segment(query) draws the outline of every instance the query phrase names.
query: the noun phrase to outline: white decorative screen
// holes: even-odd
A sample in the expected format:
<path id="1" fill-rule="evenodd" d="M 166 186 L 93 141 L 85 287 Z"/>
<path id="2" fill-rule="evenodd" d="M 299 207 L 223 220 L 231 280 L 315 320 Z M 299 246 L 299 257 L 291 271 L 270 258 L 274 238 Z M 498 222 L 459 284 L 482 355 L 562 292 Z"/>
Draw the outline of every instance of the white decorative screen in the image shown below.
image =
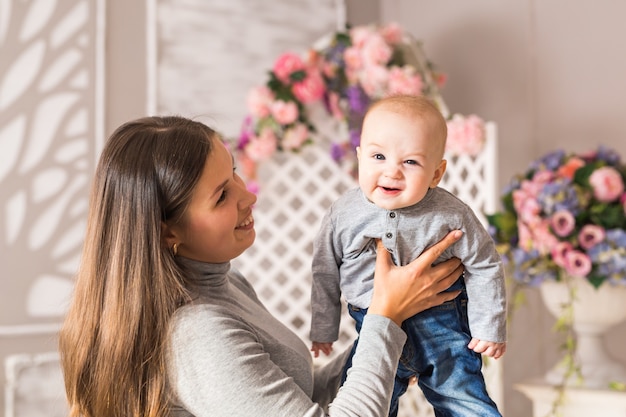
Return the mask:
<path id="1" fill-rule="evenodd" d="M 324 145 L 304 147 L 300 154 L 279 153 L 260 167 L 260 189 L 255 214 L 257 237 L 254 246 L 237 259 L 233 263 L 253 284 L 268 309 L 296 332 L 309 345 L 311 267 L 312 243 L 324 214 L 332 202 L 348 189 L 356 186 L 356 181 L 333 161 Z M 484 220 L 483 212 L 493 212 L 496 199 L 495 165 L 496 145 L 496 126 L 492 123 L 487 123 L 487 143 L 482 153 L 476 157 L 466 156 L 448 156 L 448 167 L 441 186 L 457 195 L 472 207 L 480 218 Z M 412 386 L 401 400 L 400 416 L 433 416 L 432 409 L 416 386 Z M 494 400 L 501 405 L 501 367 L 492 360 L 485 370 L 489 390 Z M 355 336 L 352 320 L 346 313 L 341 325 L 340 338 L 335 345 L 335 352 L 341 352 L 351 344 Z M 322 365 L 328 358 L 321 358 L 317 360 Z"/>

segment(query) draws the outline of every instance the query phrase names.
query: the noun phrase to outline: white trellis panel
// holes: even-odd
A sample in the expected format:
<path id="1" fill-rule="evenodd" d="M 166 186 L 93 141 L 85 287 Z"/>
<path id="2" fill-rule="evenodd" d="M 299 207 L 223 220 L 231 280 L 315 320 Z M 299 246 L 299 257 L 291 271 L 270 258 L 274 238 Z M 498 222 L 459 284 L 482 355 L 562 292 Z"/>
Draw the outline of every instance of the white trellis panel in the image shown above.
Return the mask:
<path id="1" fill-rule="evenodd" d="M 257 237 L 255 244 L 233 263 L 252 283 L 269 310 L 295 331 L 309 345 L 312 243 L 322 218 L 331 203 L 348 189 L 356 186 L 356 181 L 331 158 L 326 146 L 307 146 L 299 153 L 279 153 L 260 167 L 260 189 L 257 205 L 254 212 Z M 452 192 L 472 207 L 484 222 L 483 212 L 493 212 L 496 204 L 496 127 L 494 123 L 487 123 L 487 145 L 478 157 L 463 156 L 448 156 L 448 167 L 441 186 Z M 400 417 L 429 417 L 434 415 L 431 407 L 416 386 L 411 386 L 406 394 L 401 398 Z M 502 388 L 501 367 L 498 362 L 492 361 L 485 368 L 485 375 L 491 396 L 502 407 Z M 355 336 L 352 319 L 345 313 L 341 324 L 340 339 L 334 345 L 334 352 L 340 352 L 349 347 Z M 319 358 L 316 362 L 323 365 L 329 358 Z"/>

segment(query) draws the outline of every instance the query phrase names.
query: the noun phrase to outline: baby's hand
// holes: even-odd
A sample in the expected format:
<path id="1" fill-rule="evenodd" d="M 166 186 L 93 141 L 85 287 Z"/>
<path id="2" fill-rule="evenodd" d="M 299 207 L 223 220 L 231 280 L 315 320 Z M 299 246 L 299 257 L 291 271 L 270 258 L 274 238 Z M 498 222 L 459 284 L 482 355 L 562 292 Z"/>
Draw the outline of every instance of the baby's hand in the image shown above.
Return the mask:
<path id="1" fill-rule="evenodd" d="M 315 359 L 319 356 L 319 352 L 322 351 L 327 357 L 332 351 L 332 342 L 314 342 L 313 341 L 311 350 L 314 354 Z"/>
<path id="2" fill-rule="evenodd" d="M 503 356 L 506 350 L 506 342 L 499 343 L 480 340 L 476 338 L 472 338 L 469 344 L 468 343 L 468 348 L 474 351 L 474 352 L 482 354 L 495 359 L 498 359 Z"/>

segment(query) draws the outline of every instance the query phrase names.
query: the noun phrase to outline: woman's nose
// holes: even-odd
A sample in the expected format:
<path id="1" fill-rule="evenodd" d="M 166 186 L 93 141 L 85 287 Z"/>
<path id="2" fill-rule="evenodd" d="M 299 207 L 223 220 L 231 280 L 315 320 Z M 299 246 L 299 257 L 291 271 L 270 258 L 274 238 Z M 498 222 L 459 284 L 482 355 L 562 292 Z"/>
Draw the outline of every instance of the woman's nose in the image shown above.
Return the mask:
<path id="1" fill-rule="evenodd" d="M 237 182 L 240 188 L 241 196 L 239 200 L 239 208 L 246 208 L 250 206 L 255 204 L 257 200 L 256 194 L 248 190 L 246 185 L 244 181 L 239 177 Z"/>

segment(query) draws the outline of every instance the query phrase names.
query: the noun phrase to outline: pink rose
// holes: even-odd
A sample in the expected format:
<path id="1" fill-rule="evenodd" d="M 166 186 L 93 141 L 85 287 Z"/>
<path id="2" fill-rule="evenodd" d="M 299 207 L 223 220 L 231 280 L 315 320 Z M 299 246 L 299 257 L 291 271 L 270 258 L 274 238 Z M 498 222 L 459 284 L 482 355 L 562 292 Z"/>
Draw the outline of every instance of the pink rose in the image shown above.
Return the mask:
<path id="1" fill-rule="evenodd" d="M 357 26 L 353 28 L 349 31 L 350 36 L 352 45 L 360 49 L 368 40 L 373 34 L 373 28 L 369 26 Z"/>
<path id="2" fill-rule="evenodd" d="M 243 175 L 246 179 L 252 179 L 256 178 L 256 162 L 252 159 L 244 152 L 238 154 L 238 167 L 241 167 L 241 171 Z"/>
<path id="3" fill-rule="evenodd" d="M 590 272 L 592 268 L 592 263 L 589 257 L 585 254 L 576 250 L 572 250 L 566 253 L 565 260 L 565 269 L 567 273 L 573 276 L 583 277 L 587 276 Z"/>
<path id="4" fill-rule="evenodd" d="M 581 247 L 587 250 L 599 243 L 603 241 L 605 237 L 605 230 L 600 226 L 589 224 L 583 226 L 578 236 L 578 240 Z"/>
<path id="5" fill-rule="evenodd" d="M 292 101 L 286 102 L 282 100 L 279 100 L 272 103 L 271 108 L 271 113 L 275 120 L 282 125 L 286 125 L 292 123 L 297 119 L 298 115 L 298 109 L 296 104 Z"/>
<path id="6" fill-rule="evenodd" d="M 385 95 L 389 74 L 389 73 L 386 67 L 379 65 L 373 65 L 365 68 L 365 70 L 359 74 L 359 80 L 363 89 L 367 95 L 373 98 L 381 98 Z"/>
<path id="7" fill-rule="evenodd" d="M 352 70 L 360 70 L 363 66 L 363 62 L 359 48 L 353 47 L 349 47 L 344 51 L 343 56 L 347 69 Z"/>
<path id="8" fill-rule="evenodd" d="M 519 190 L 514 190 L 512 194 L 514 207 L 520 219 L 525 222 L 530 222 L 534 219 L 539 218 L 539 214 L 541 210 L 540 206 L 534 195 L 528 193 L 521 189 L 517 189 Z"/>
<path id="9" fill-rule="evenodd" d="M 260 86 L 252 89 L 248 93 L 246 101 L 247 107 L 251 115 L 256 118 L 262 118 L 267 117 L 270 113 L 270 106 L 275 96 L 267 86 Z"/>
<path id="10" fill-rule="evenodd" d="M 264 128 L 259 136 L 253 136 L 245 147 L 245 152 L 248 157 L 254 161 L 261 161 L 270 158 L 276 151 L 278 142 L 275 134 L 273 130 L 269 128 Z"/>
<path id="11" fill-rule="evenodd" d="M 387 43 L 392 44 L 397 44 L 401 42 L 403 38 L 403 30 L 396 22 L 392 22 L 381 28 L 380 32 Z"/>
<path id="12" fill-rule="evenodd" d="M 589 181 L 593 189 L 595 198 L 601 202 L 610 202 L 616 200 L 624 191 L 624 183 L 621 175 L 615 168 L 606 166 L 596 169 L 590 176 Z"/>
<path id="13" fill-rule="evenodd" d="M 309 135 L 309 131 L 305 124 L 297 123 L 293 128 L 287 129 L 283 137 L 281 144 L 284 150 L 293 150 L 298 148 L 302 146 L 304 142 L 308 139 Z"/>
<path id="14" fill-rule="evenodd" d="M 479 154 L 483 148 L 486 137 L 484 121 L 476 115 L 472 115 L 465 117 L 459 114 L 455 114 L 447 123 L 448 128 L 448 132 L 446 144 L 446 151 L 455 154 L 467 154 L 471 156 L 475 156 Z"/>
<path id="15" fill-rule="evenodd" d="M 291 82 L 290 77 L 291 74 L 297 71 L 305 70 L 305 65 L 303 61 L 300 56 L 294 53 L 287 52 L 278 57 L 274 64 L 273 71 L 276 76 L 279 80 L 285 84 L 289 84 Z"/>
<path id="16" fill-rule="evenodd" d="M 573 249 L 572 243 L 566 242 L 559 242 L 551 249 L 551 256 L 556 265 L 560 267 L 565 268 L 566 263 L 566 259 L 567 253 Z"/>
<path id="17" fill-rule="evenodd" d="M 532 231 L 535 249 L 537 249 L 541 255 L 545 255 L 549 254 L 554 247 L 559 241 L 552 233 L 549 227 L 549 221 L 543 220 L 532 227 Z"/>
<path id="18" fill-rule="evenodd" d="M 393 52 L 392 48 L 386 43 L 382 36 L 378 34 L 374 34 L 368 38 L 362 49 L 362 56 L 366 66 L 369 65 L 386 65 L 391 57 Z"/>
<path id="19" fill-rule="evenodd" d="M 342 120 L 344 119 L 345 115 L 340 105 L 340 97 L 336 92 L 332 91 L 328 95 L 328 102 L 329 110 L 331 114 L 335 119 Z"/>
<path id="20" fill-rule="evenodd" d="M 421 76 L 417 74 L 414 68 L 410 66 L 406 66 L 402 68 L 397 66 L 392 66 L 389 71 L 388 90 L 387 94 L 392 95 L 396 94 L 417 95 L 421 95 L 423 86 Z"/>
<path id="21" fill-rule="evenodd" d="M 569 211 L 565 210 L 558 210 L 552 215 L 551 220 L 551 226 L 557 236 L 563 237 L 568 236 L 574 229 L 576 221 L 573 215 Z"/>
<path id="22" fill-rule="evenodd" d="M 294 84 L 291 90 L 297 99 L 304 103 L 310 103 L 321 99 L 325 91 L 325 86 L 321 74 L 316 70 L 309 70 L 307 73 L 306 78 L 301 81 Z"/>

